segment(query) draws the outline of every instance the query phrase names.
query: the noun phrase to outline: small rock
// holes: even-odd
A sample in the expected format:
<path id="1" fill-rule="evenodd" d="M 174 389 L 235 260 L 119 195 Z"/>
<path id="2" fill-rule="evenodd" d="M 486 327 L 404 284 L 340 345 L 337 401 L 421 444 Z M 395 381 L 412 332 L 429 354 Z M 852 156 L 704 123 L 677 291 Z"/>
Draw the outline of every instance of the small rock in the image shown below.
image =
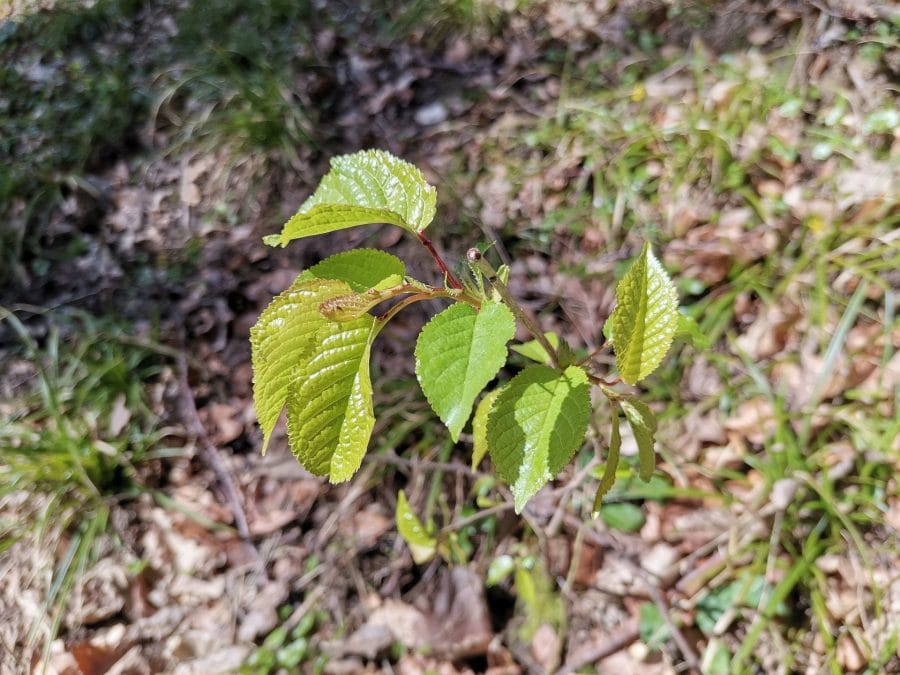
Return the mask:
<path id="1" fill-rule="evenodd" d="M 679 555 L 677 550 L 664 542 L 660 542 L 653 546 L 650 550 L 643 558 L 642 565 L 646 571 L 650 573 L 659 579 L 661 583 L 666 583 L 673 580 L 678 570 L 674 564 L 678 559 Z"/>
<path id="2" fill-rule="evenodd" d="M 416 123 L 422 126 L 430 126 L 439 124 L 447 120 L 448 116 L 448 112 L 446 107 L 442 102 L 438 101 L 420 107 L 415 113 L 414 118 Z"/>

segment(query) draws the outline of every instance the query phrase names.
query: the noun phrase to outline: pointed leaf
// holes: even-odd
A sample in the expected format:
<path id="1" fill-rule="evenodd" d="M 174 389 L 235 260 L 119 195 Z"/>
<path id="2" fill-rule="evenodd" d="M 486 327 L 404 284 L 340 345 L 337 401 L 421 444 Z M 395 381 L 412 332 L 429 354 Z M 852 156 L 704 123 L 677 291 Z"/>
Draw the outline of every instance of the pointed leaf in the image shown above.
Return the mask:
<path id="1" fill-rule="evenodd" d="M 613 402 L 612 409 L 612 425 L 610 443 L 603 474 L 596 493 L 592 509 L 593 517 L 598 516 L 602 503 L 602 499 L 614 484 L 620 457 L 621 439 L 618 410 Z"/>
<path id="2" fill-rule="evenodd" d="M 397 529 L 410 548 L 413 559 L 416 564 L 422 564 L 431 560 L 434 556 L 437 544 L 437 540 L 427 532 L 426 528 L 409 505 L 405 493 L 402 489 L 398 494 L 397 508 L 395 516 Z"/>
<path id="3" fill-rule="evenodd" d="M 320 304 L 332 297 L 347 294 L 351 289 L 340 281 L 313 279 L 306 281 L 298 279 L 289 289 L 278 295 L 262 313 L 250 332 L 254 381 L 254 407 L 264 436 L 263 453 L 283 407 L 290 387 L 297 379 L 299 369 L 316 343 L 317 331 L 328 322 L 319 310 Z"/>
<path id="4" fill-rule="evenodd" d="M 639 474 L 642 480 L 649 481 L 655 468 L 655 452 L 654 447 L 657 424 L 656 417 L 645 403 L 636 400 L 622 399 L 621 406 L 632 429 L 639 451 Z"/>
<path id="5" fill-rule="evenodd" d="M 520 372 L 503 390 L 495 402 L 488 418 L 487 437 L 490 455 L 499 475 L 512 486 L 516 511 L 520 512 L 528 500 L 569 462 L 582 444 L 590 413 L 590 392 L 587 375 L 583 369 L 571 365 L 562 373 L 544 365 L 534 365 Z"/>
<path id="6" fill-rule="evenodd" d="M 459 434 L 470 416 L 475 399 L 505 363 L 508 355 L 506 344 L 515 334 L 515 318 L 504 304 L 487 301 L 483 303 L 480 311 L 462 302 L 452 305 L 431 319 L 421 331 L 416 346 L 416 373 L 423 390 L 431 406 L 447 426 L 454 441 L 458 440 Z"/>
<path id="7" fill-rule="evenodd" d="M 512 345 L 510 349 L 533 361 L 547 365 L 551 365 L 551 360 L 550 356 L 538 340 L 534 339 L 524 343 Z M 543 334 L 554 349 L 558 349 L 560 342 L 559 336 L 555 333 L 551 332 L 547 332 Z"/>
<path id="8" fill-rule="evenodd" d="M 617 305 L 610 318 L 615 347 L 616 363 L 622 380 L 629 384 L 634 384 L 647 376 L 657 368 L 670 347 L 678 322 L 677 294 L 674 286 L 660 263 L 652 253 L 649 244 L 645 244 L 644 249 L 617 286 Z"/>
<path id="9" fill-rule="evenodd" d="M 421 172 L 414 166 L 382 150 L 369 150 L 332 158 L 330 170 L 312 196 L 303 203 L 298 212 L 285 225 L 280 234 L 265 237 L 266 244 L 283 246 L 295 239 L 367 224 L 382 223 L 394 224 L 414 233 L 424 230 L 435 216 L 436 190 L 427 183 Z"/>
<path id="10" fill-rule="evenodd" d="M 292 450 L 302 465 L 313 474 L 327 476 L 332 483 L 346 481 L 357 471 L 367 448 L 374 422 L 372 391 L 369 368 L 371 344 L 377 332 L 376 319 L 369 314 L 349 323 L 328 322 L 316 333 L 317 350 L 300 370 L 298 383 L 291 387 L 287 401 L 288 433 Z"/>
<path id="11" fill-rule="evenodd" d="M 475 414 L 473 418 L 473 442 L 472 469 L 475 471 L 488 451 L 487 434 L 487 422 L 490 411 L 494 403 L 504 387 L 500 387 L 487 393 L 481 400 L 476 408 Z"/>
<path id="12" fill-rule="evenodd" d="M 385 279 L 396 276 L 402 279 L 406 272 L 405 264 L 399 258 L 383 251 L 372 249 L 354 249 L 330 256 L 302 273 L 300 279 L 305 280 L 314 278 L 340 280 L 348 284 L 354 292 L 362 292 L 380 285 Z"/>

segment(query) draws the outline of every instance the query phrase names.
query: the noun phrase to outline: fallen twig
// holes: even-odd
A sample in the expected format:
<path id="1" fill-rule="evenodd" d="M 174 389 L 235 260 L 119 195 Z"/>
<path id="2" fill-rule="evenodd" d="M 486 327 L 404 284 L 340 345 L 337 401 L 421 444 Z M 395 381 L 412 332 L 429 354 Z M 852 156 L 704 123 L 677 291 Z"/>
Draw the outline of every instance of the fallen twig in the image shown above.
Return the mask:
<path id="1" fill-rule="evenodd" d="M 251 540 L 245 512 L 242 505 L 230 473 L 222 458 L 218 448 L 212 444 L 200 419 L 193 394 L 188 381 L 188 368 L 186 356 L 182 353 L 178 356 L 180 390 L 187 426 L 201 448 L 204 459 L 208 465 L 213 471 L 222 489 L 234 518 L 236 528 L 241 539 L 251 548 L 258 559 L 259 554 Z"/>
<path id="2" fill-rule="evenodd" d="M 640 637 L 638 621 L 633 620 L 622 629 L 605 640 L 584 651 L 575 659 L 569 661 L 558 671 L 557 675 L 566 675 L 576 672 L 584 667 L 595 663 L 614 654 L 619 651 L 628 647 Z"/>

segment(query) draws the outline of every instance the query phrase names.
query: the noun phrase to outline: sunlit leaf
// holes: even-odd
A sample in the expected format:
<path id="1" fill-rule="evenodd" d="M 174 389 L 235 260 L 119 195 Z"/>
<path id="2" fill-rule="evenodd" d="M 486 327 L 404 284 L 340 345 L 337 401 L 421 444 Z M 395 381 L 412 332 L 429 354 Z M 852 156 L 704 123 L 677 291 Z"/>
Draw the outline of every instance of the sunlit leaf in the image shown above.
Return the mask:
<path id="1" fill-rule="evenodd" d="M 675 288 L 661 264 L 652 253 L 649 244 L 645 244 L 642 252 L 629 269 L 617 286 L 617 305 L 611 317 L 611 335 L 614 341 L 617 368 L 623 381 L 629 384 L 633 384 L 645 378 L 657 368 L 671 345 L 678 323 L 678 302 Z"/>
<path id="2" fill-rule="evenodd" d="M 656 417 L 647 405 L 643 402 L 631 399 L 623 399 L 620 404 L 631 427 L 639 450 L 639 475 L 643 481 L 648 481 L 652 475 L 655 468 L 655 452 L 654 447 L 657 424 Z"/>
<path id="3" fill-rule="evenodd" d="M 468 304 L 456 303 L 433 317 L 420 333 L 416 348 L 416 373 L 423 390 L 431 406 L 447 426 L 454 441 L 458 440 L 459 434 L 469 418 L 475 399 L 505 363 L 507 358 L 506 344 L 515 334 L 515 318 L 504 304 L 487 301 L 477 310 Z"/>
<path id="4" fill-rule="evenodd" d="M 547 365 L 551 365 L 551 360 L 550 356 L 538 340 L 534 339 L 524 343 L 512 345 L 511 349 L 517 353 L 535 362 Z M 558 349 L 560 342 L 559 336 L 556 333 L 548 332 L 543 335 L 554 349 Z"/>
<path id="5" fill-rule="evenodd" d="M 499 394 L 502 390 L 502 386 L 487 393 L 481 400 L 476 408 L 475 414 L 473 418 L 473 442 L 472 469 L 476 470 L 479 465 L 488 452 L 487 431 L 487 422 L 490 411 Z"/>
<path id="6" fill-rule="evenodd" d="M 583 369 L 571 365 L 562 373 L 544 365 L 534 365 L 522 371 L 505 387 L 496 400 L 488 417 L 487 439 L 490 455 L 499 475 L 512 486 L 516 511 L 521 512 L 526 502 L 570 461 L 583 442 L 590 412 L 590 395 L 587 375 Z"/>
<path id="7" fill-rule="evenodd" d="M 263 453 L 285 403 L 290 386 L 296 382 L 300 370 L 316 344 L 317 333 L 328 321 L 318 310 L 321 303 L 333 297 L 347 294 L 351 288 L 341 281 L 313 279 L 305 281 L 299 279 L 290 288 L 277 296 L 263 312 L 250 332 L 254 383 L 254 406 L 264 438 Z"/>
<path id="8" fill-rule="evenodd" d="M 383 251 L 372 249 L 354 249 L 333 255 L 304 271 L 298 279 L 305 280 L 315 278 L 345 281 L 354 292 L 363 292 L 380 286 L 385 279 L 398 279 L 393 285 L 398 285 L 406 273 L 405 264 L 399 258 Z"/>
<path id="9" fill-rule="evenodd" d="M 297 383 L 291 387 L 287 402 L 288 432 L 291 448 L 304 468 L 316 475 L 328 476 L 332 483 L 348 480 L 358 469 L 367 448 L 374 422 L 372 389 L 369 369 L 371 344 L 377 332 L 376 319 L 369 314 L 347 323 L 328 322 L 317 332 L 315 352 L 298 373 Z"/>
<path id="10" fill-rule="evenodd" d="M 428 533 L 424 525 L 409 505 L 405 493 L 402 489 L 398 494 L 397 507 L 395 517 L 398 531 L 409 546 L 415 564 L 422 564 L 432 559 L 436 551 L 437 539 Z"/>
<path id="11" fill-rule="evenodd" d="M 265 237 L 266 244 L 283 246 L 295 239 L 367 224 L 384 223 L 396 225 L 414 233 L 424 230 L 435 216 L 436 192 L 416 167 L 382 150 L 368 150 L 332 158 L 331 169 L 322 180 L 315 192 L 301 206 L 298 212 L 285 225 L 280 234 Z"/>

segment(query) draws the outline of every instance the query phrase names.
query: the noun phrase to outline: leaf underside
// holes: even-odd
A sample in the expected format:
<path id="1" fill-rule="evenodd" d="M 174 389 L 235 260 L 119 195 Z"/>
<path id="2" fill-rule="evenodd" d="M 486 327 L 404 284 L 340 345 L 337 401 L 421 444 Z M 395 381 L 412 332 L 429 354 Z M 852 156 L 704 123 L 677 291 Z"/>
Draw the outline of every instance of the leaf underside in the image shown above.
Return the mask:
<path id="1" fill-rule="evenodd" d="M 594 501 L 592 510 L 595 517 L 599 513 L 603 498 L 608 492 L 614 484 L 620 457 L 621 441 L 620 427 L 617 407 L 613 404 L 612 408 L 611 435 L 604 471 L 597 490 Z"/>
<path id="2" fill-rule="evenodd" d="M 285 225 L 280 234 L 265 237 L 266 244 L 283 246 L 295 239 L 368 224 L 385 223 L 396 225 L 414 233 L 424 231 L 435 215 L 436 191 L 426 180 L 418 168 L 382 150 L 368 150 L 332 158 L 330 171 L 324 177 L 315 192 L 301 206 L 297 213 Z"/>
<path id="3" fill-rule="evenodd" d="M 499 395 L 502 391 L 504 387 L 500 387 L 487 393 L 481 400 L 476 408 L 472 423 L 473 437 L 473 442 L 472 469 L 476 470 L 478 466 L 486 455 L 488 451 L 487 430 L 487 423 L 488 417 L 494 403 Z"/>
<path id="4" fill-rule="evenodd" d="M 333 280 L 312 279 L 307 281 L 298 279 L 289 289 L 278 295 L 262 313 L 250 332 L 254 378 L 254 407 L 264 436 L 263 447 L 264 453 L 288 395 L 289 388 L 297 379 L 301 368 L 315 345 L 318 331 L 327 323 L 327 319 L 319 312 L 319 305 L 330 298 L 348 293 L 350 289 L 345 283 Z"/>
<path id="5" fill-rule="evenodd" d="M 646 377 L 658 367 L 671 345 L 678 323 L 678 303 L 676 290 L 661 264 L 652 253 L 649 244 L 645 244 L 644 249 L 617 286 L 617 305 L 610 318 L 617 365 L 622 380 L 629 384 L 634 384 Z"/>
<path id="6" fill-rule="evenodd" d="M 654 447 L 657 424 L 656 417 L 646 404 L 637 400 L 624 399 L 620 403 L 632 429 L 639 451 L 639 475 L 643 481 L 648 481 L 651 477 L 655 468 L 655 452 Z"/>
<path id="7" fill-rule="evenodd" d="M 302 465 L 313 474 L 327 476 L 332 483 L 346 481 L 358 470 L 368 445 L 374 423 L 373 396 L 369 369 L 371 345 L 377 332 L 376 319 L 369 314 L 350 322 L 340 324 L 327 321 L 316 335 L 317 350 L 303 366 L 296 382 L 291 388 L 287 401 L 288 436 L 292 450 Z"/>
<path id="8" fill-rule="evenodd" d="M 542 364 L 526 368 L 510 381 L 497 398 L 488 417 L 487 438 L 490 455 L 499 475 L 512 486 L 516 512 L 521 512 L 526 502 L 568 463 L 582 444 L 590 413 L 590 393 L 587 375 L 583 369 L 571 365 L 562 373 Z"/>
<path id="9" fill-rule="evenodd" d="M 483 302 L 480 311 L 462 302 L 452 305 L 435 316 L 421 331 L 416 346 L 416 372 L 421 386 L 431 406 L 448 428 L 455 443 L 470 416 L 474 402 L 478 395 L 504 365 L 508 356 L 506 344 L 515 334 L 515 318 L 503 303 Z"/>

